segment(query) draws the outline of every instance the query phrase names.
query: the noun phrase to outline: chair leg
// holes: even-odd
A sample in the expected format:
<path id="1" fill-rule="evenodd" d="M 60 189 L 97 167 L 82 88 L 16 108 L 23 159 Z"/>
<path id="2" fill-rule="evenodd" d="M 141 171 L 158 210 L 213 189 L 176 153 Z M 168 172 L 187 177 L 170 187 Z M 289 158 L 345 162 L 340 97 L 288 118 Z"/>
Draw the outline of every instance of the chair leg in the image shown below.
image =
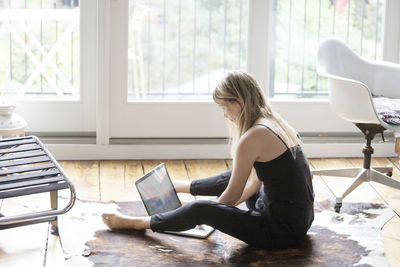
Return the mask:
<path id="1" fill-rule="evenodd" d="M 342 205 L 342 200 L 353 191 L 361 184 L 367 180 L 367 176 L 368 170 L 364 169 L 357 175 L 357 176 L 353 182 L 346 190 L 342 195 L 343 196 L 339 197 L 336 198 L 335 211 L 339 213 Z"/>
<path id="2" fill-rule="evenodd" d="M 311 173 L 314 175 L 328 176 L 345 177 L 349 177 L 353 178 L 360 173 L 360 172 L 364 169 L 359 167 L 355 167 L 353 168 L 347 168 L 329 169 L 325 169 L 311 170 Z"/>
<path id="3" fill-rule="evenodd" d="M 51 209 L 55 209 L 54 210 L 58 208 L 58 191 L 51 191 L 50 194 Z M 51 221 L 51 230 L 50 230 L 53 235 L 57 235 L 59 234 L 58 229 L 58 217 L 55 217 L 57 218 L 53 221 Z"/>
<path id="4" fill-rule="evenodd" d="M 398 181 L 383 174 L 375 170 L 371 170 L 371 174 L 369 180 L 375 182 L 400 190 L 400 181 Z"/>
<path id="5" fill-rule="evenodd" d="M 384 167 L 371 167 L 371 169 L 372 169 L 379 172 L 387 175 L 388 176 L 392 176 L 393 168 L 393 166 L 388 166 Z"/>

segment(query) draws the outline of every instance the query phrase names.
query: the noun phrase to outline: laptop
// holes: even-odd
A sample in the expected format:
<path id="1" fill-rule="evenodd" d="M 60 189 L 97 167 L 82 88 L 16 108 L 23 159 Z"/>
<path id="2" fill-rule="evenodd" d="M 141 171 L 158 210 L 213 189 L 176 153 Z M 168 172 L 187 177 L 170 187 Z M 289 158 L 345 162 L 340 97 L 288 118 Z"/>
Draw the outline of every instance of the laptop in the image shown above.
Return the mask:
<path id="1" fill-rule="evenodd" d="M 162 163 L 147 173 L 138 180 L 135 183 L 137 189 L 148 214 L 149 216 L 156 214 L 176 209 L 182 206 L 168 173 L 165 164 Z M 207 238 L 214 230 L 213 228 L 207 225 L 199 225 L 194 228 L 189 230 L 179 232 L 171 231 L 163 231 L 166 233 L 199 238 Z"/>

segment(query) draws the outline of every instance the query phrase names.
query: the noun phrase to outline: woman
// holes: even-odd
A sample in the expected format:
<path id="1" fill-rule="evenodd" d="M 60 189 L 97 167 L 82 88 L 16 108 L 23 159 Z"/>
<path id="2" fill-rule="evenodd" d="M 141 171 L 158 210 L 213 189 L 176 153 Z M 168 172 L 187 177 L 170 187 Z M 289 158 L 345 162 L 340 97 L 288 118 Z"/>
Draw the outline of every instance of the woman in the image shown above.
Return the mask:
<path id="1" fill-rule="evenodd" d="M 189 182 L 175 181 L 174 185 L 177 192 L 188 193 L 195 195 L 211 195 L 219 197 L 217 201 L 210 201 L 200 200 L 189 203 L 173 211 L 146 217 L 131 217 L 113 214 L 103 214 L 103 221 L 111 229 L 151 229 L 155 231 L 180 231 L 192 228 L 199 224 L 207 224 L 225 233 L 235 237 L 253 246 L 271 248 L 283 248 L 297 244 L 303 240 L 314 218 L 313 204 L 314 196 L 309 167 L 306 158 L 303 154 L 297 134 L 279 115 L 272 111 L 266 102 L 261 89 L 253 77 L 243 72 L 231 72 L 220 83 L 213 92 L 214 101 L 223 109 L 225 117 L 229 120 L 231 126 L 233 166 L 232 170 L 210 178 L 196 180 Z M 249 210 L 244 210 L 234 207 L 245 201 Z"/>

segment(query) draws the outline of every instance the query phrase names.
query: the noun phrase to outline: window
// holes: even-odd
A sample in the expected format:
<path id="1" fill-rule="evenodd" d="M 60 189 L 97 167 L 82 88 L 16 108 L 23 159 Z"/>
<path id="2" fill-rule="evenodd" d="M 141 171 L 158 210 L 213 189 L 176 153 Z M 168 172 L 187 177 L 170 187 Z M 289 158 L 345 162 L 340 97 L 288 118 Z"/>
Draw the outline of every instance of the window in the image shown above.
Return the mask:
<path id="1" fill-rule="evenodd" d="M 167 1 L 143 0 L 145 1 L 130 1 L 129 8 L 130 12 L 129 16 L 128 81 L 128 100 L 211 100 L 211 93 L 224 74 L 230 70 L 246 70 L 247 40 L 248 0 L 232 1 L 199 0 Z"/>
<path id="2" fill-rule="evenodd" d="M 370 59 L 382 59 L 382 24 L 383 4 L 381 0 L 278 0 L 273 0 L 274 37 L 272 41 L 270 85 L 269 96 L 277 98 L 325 98 L 327 94 L 327 81 L 317 75 L 315 70 L 316 54 L 319 42 L 322 38 L 333 36 L 341 39 L 360 55 Z"/>
<path id="3" fill-rule="evenodd" d="M 41 0 L 31 1 L 20 1 L 2 0 L 0 4 L 0 87 L 3 96 L 21 99 L 58 99 L 79 100 L 80 95 L 79 91 L 80 47 L 80 13 L 78 1 L 63 0 L 45 1 Z"/>
<path id="4" fill-rule="evenodd" d="M 61 135 L 66 135 L 71 132 L 75 134 L 80 133 L 93 135 L 95 130 L 96 69 L 97 37 L 96 39 L 97 7 L 96 0 L 87 0 L 80 2 L 76 0 L 0 0 L 0 97 L 12 98 L 18 105 L 16 111 L 25 118 L 28 124 L 26 131 L 30 134 Z"/>

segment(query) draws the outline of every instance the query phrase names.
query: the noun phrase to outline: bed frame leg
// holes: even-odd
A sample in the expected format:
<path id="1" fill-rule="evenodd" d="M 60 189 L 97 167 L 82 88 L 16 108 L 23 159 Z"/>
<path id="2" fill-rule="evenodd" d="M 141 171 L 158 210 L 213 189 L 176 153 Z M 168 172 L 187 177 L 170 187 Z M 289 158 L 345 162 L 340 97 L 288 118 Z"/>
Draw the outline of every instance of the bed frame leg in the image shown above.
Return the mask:
<path id="1" fill-rule="evenodd" d="M 56 210 L 58 207 L 58 191 L 50 191 L 50 195 L 51 209 L 52 209 Z M 55 220 L 50 222 L 51 224 L 51 228 L 50 230 L 51 234 L 55 235 L 59 235 L 58 226 L 58 218 L 57 216 Z"/>

